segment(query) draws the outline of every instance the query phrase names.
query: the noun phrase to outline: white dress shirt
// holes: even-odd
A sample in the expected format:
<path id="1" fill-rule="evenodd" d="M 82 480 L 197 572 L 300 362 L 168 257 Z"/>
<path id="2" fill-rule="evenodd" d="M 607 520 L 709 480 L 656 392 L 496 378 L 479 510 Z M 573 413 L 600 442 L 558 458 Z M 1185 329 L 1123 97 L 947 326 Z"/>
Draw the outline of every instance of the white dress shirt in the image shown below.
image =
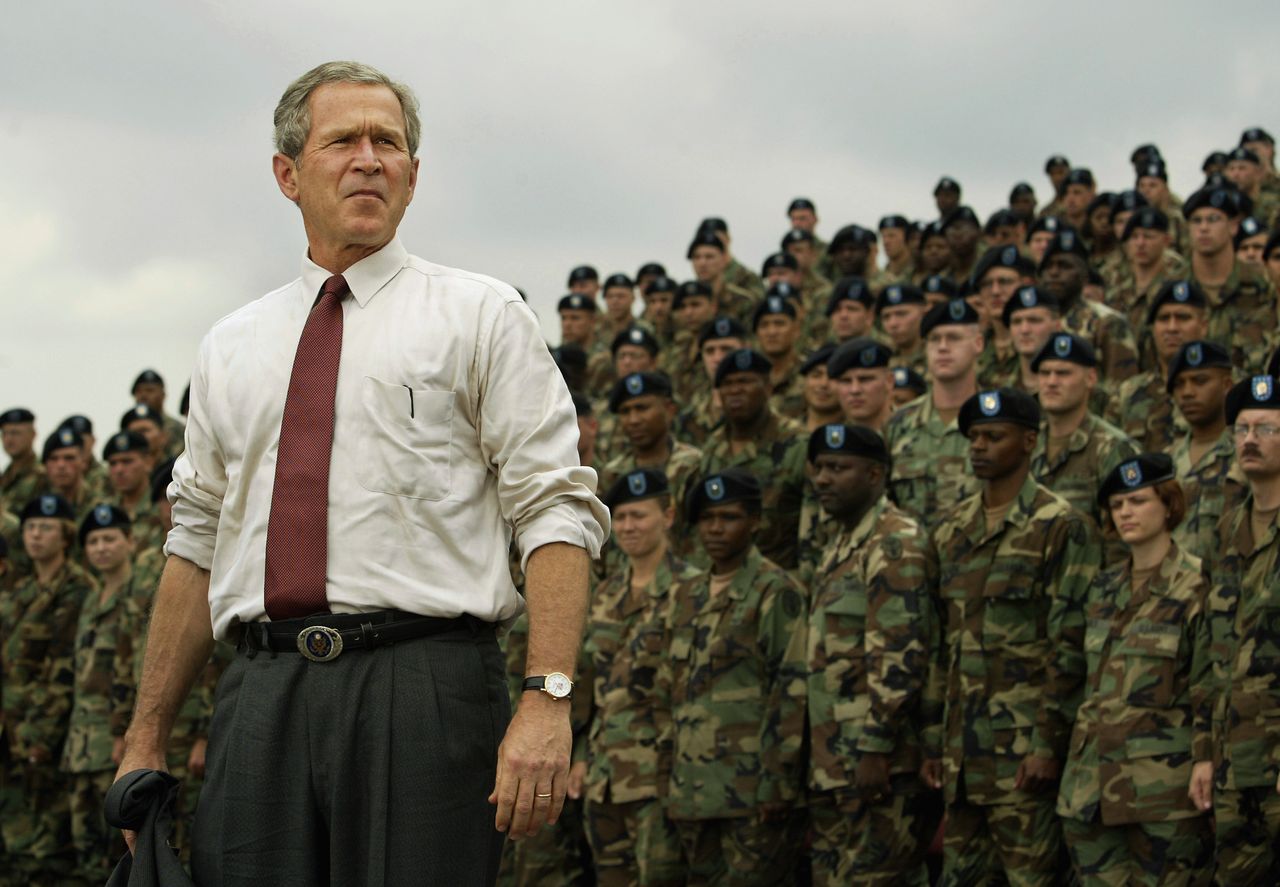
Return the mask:
<path id="1" fill-rule="evenodd" d="M 352 293 L 343 302 L 344 326 L 335 400 L 335 425 L 329 481 L 327 597 L 333 613 L 395 608 L 445 618 L 467 613 L 489 621 L 512 620 L 524 606 L 509 577 L 508 552 L 513 531 L 523 559 L 544 543 L 568 542 L 597 557 L 609 526 L 608 512 L 595 496 L 596 472 L 578 464 L 575 410 L 531 311 L 512 287 L 484 276 L 433 264 L 409 255 L 397 239 L 343 273 Z M 265 546 L 282 414 L 295 353 L 308 312 L 329 272 L 304 258 L 301 277 L 217 322 L 200 345 L 192 382 L 185 451 L 176 464 L 169 493 L 174 524 L 165 549 L 211 571 L 209 598 L 215 636 L 226 639 L 236 622 L 264 621 Z"/>

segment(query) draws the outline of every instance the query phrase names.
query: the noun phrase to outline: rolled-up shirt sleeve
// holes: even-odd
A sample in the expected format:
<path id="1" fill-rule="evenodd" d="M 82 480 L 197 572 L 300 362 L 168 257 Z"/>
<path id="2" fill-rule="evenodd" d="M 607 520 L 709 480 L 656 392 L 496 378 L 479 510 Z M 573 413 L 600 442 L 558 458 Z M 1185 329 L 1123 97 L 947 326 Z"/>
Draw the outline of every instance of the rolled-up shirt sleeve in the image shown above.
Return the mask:
<path id="1" fill-rule="evenodd" d="M 553 542 L 563 542 L 584 548 L 592 559 L 597 558 L 609 530 L 609 512 L 595 495 L 597 479 L 593 468 L 579 464 L 576 414 L 568 390 L 543 341 L 533 312 L 521 301 L 507 301 L 499 310 L 488 334 L 478 341 L 475 370 L 478 382 L 480 443 L 485 456 L 497 473 L 500 513 L 512 529 L 521 554 L 522 567 L 527 567 L 528 556 L 537 548 Z"/>
<path id="2" fill-rule="evenodd" d="M 172 507 L 172 526 L 164 546 L 165 554 L 179 556 L 206 570 L 211 570 L 223 501 L 227 488 L 226 464 L 212 430 L 209 411 L 208 369 L 210 364 L 211 339 L 207 336 L 201 343 L 192 377 L 189 413 L 186 424 L 184 452 L 177 459 L 167 494 Z"/>

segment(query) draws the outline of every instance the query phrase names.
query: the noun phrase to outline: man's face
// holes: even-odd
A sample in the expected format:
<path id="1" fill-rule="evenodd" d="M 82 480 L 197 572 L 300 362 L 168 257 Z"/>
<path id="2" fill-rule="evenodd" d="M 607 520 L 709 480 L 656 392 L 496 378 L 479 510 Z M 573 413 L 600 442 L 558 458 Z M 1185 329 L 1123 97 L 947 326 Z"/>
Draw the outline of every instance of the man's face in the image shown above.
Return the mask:
<path id="1" fill-rule="evenodd" d="M 927 271 L 931 273 L 936 273 L 946 268 L 950 263 L 952 255 L 948 240 L 942 237 L 935 236 L 928 237 L 923 244 L 921 251 L 921 261 Z"/>
<path id="2" fill-rule="evenodd" d="M 1038 372 L 1040 402 L 1045 411 L 1052 414 L 1065 414 L 1077 409 L 1085 403 L 1097 382 L 1096 368 L 1088 368 L 1069 361 L 1046 360 L 1040 363 Z"/>
<path id="3" fill-rule="evenodd" d="M 746 505 L 740 501 L 725 504 L 705 506 L 699 514 L 698 527 L 699 537 L 708 555 L 718 565 L 732 562 L 745 553 L 752 544 L 754 534 L 759 524 L 759 516 L 750 513 Z"/>
<path id="4" fill-rule="evenodd" d="M 1025 236 L 1025 230 L 1023 226 L 1009 225 L 996 225 L 988 239 L 988 247 L 1016 246 L 1021 244 Z"/>
<path id="5" fill-rule="evenodd" d="M 15 422 L 5 424 L 0 430 L 0 441 L 7 456 L 11 458 L 16 458 L 32 452 L 35 436 L 34 422 Z"/>
<path id="6" fill-rule="evenodd" d="M 649 450 L 667 438 L 671 422 L 674 417 L 675 409 L 673 402 L 668 398 L 657 395 L 647 394 L 627 400 L 619 405 L 618 416 L 619 425 L 634 450 L 643 452 Z"/>
<path id="7" fill-rule="evenodd" d="M 708 339 L 701 347 L 701 356 L 704 368 L 709 379 L 714 379 L 715 372 L 724 356 L 732 352 L 746 347 L 746 343 L 741 339 L 734 337 Z"/>
<path id="8" fill-rule="evenodd" d="M 1038 265 L 1052 240 L 1054 236 L 1052 232 L 1044 231 L 1037 231 L 1031 235 L 1028 245 L 1028 251 L 1033 261 Z"/>
<path id="9" fill-rule="evenodd" d="M 1187 219 L 1190 230 L 1192 248 L 1194 252 L 1207 257 L 1212 257 L 1231 247 L 1238 223 L 1221 210 L 1211 207 L 1199 207 Z"/>
<path id="10" fill-rule="evenodd" d="M 765 376 L 754 372 L 732 372 L 725 376 L 719 387 L 723 411 L 726 418 L 740 424 L 749 424 L 759 419 L 766 407 L 768 399 L 768 389 Z"/>
<path id="11" fill-rule="evenodd" d="M 655 359 L 645 347 L 627 344 L 619 346 L 614 355 L 614 364 L 617 377 L 621 378 L 632 373 L 651 371 L 654 367 Z"/>
<path id="12" fill-rule="evenodd" d="M 152 421 L 143 419 L 133 419 L 124 430 L 138 432 L 146 438 L 151 449 L 151 456 L 157 460 L 162 458 L 164 449 L 168 441 L 167 433 Z"/>
<path id="13" fill-rule="evenodd" d="M 971 426 L 969 432 L 970 445 L 969 450 L 970 462 L 975 476 L 984 481 L 996 480 L 1009 476 L 1024 466 L 1035 446 L 1037 433 L 1018 424 L 1005 422 L 991 422 Z"/>
<path id="14" fill-rule="evenodd" d="M 1159 357 L 1166 364 L 1173 359 L 1180 347 L 1186 342 L 1204 338 L 1208 329 L 1206 311 L 1202 309 L 1179 303 L 1167 303 L 1160 306 L 1155 315 L 1152 325 L 1152 332 L 1155 346 Z"/>
<path id="15" fill-rule="evenodd" d="M 83 477 L 84 467 L 79 447 L 61 447 L 52 451 L 44 463 L 49 483 L 55 490 L 65 492 L 73 491 Z"/>
<path id="16" fill-rule="evenodd" d="M 1069 171 L 1069 166 L 1062 164 L 1056 164 L 1048 168 L 1047 174 L 1056 194 Z"/>
<path id="17" fill-rule="evenodd" d="M 1147 201 L 1151 205 L 1162 210 L 1167 208 L 1169 193 L 1167 182 L 1155 176 L 1142 176 L 1137 180 L 1136 189 Z"/>
<path id="18" fill-rule="evenodd" d="M 663 544 L 673 520 L 673 511 L 662 507 L 661 500 L 656 497 L 617 505 L 612 511 L 612 528 L 619 547 L 629 558 L 643 557 L 654 552 Z"/>
<path id="19" fill-rule="evenodd" d="M 789 218 L 793 229 L 813 232 L 818 220 L 815 211 L 808 209 L 797 209 L 789 212 Z"/>
<path id="20" fill-rule="evenodd" d="M 1045 307 L 1019 309 L 1011 314 L 1010 321 L 1010 331 L 1015 351 L 1021 356 L 1032 359 L 1044 345 L 1051 335 L 1059 330 L 1061 325 L 1060 320 L 1056 313 Z"/>
<path id="21" fill-rule="evenodd" d="M 1242 143 L 1241 147 L 1252 151 L 1259 157 L 1262 162 L 1263 167 L 1269 169 L 1274 167 L 1275 145 L 1269 142 L 1259 140 Z"/>
<path id="22" fill-rule="evenodd" d="M 1275 249 L 1267 259 L 1265 264 L 1268 275 L 1274 287 L 1280 290 L 1280 249 Z"/>
<path id="23" fill-rule="evenodd" d="M 826 413 L 835 410 L 839 405 L 835 386 L 828 377 L 825 365 L 820 364 L 810 369 L 804 378 L 804 398 L 807 408 L 819 413 Z"/>
<path id="24" fill-rule="evenodd" d="M 1135 228 L 1123 246 L 1132 264 L 1140 268 L 1148 269 L 1160 262 L 1170 242 L 1170 237 L 1168 233 L 1142 228 Z"/>
<path id="25" fill-rule="evenodd" d="M 1236 250 L 1236 257 L 1244 264 L 1254 267 L 1259 270 L 1263 270 L 1263 255 L 1267 239 L 1267 234 L 1258 234 L 1242 240 Z"/>
<path id="26" fill-rule="evenodd" d="M 1198 428 L 1212 425 L 1223 420 L 1226 396 L 1232 385 L 1232 377 L 1228 370 L 1220 368 L 1202 368 L 1198 369 L 1185 369 L 1178 374 L 1173 383 L 1172 397 L 1179 410 L 1190 425 Z"/>
<path id="27" fill-rule="evenodd" d="M 1036 205 L 1036 197 L 1032 194 L 1021 194 L 1010 201 L 1010 209 L 1024 219 L 1030 219 L 1034 217 Z"/>
<path id="28" fill-rule="evenodd" d="M 786 315 L 770 314 L 761 317 L 755 331 L 762 353 L 771 358 L 788 354 L 793 350 L 799 334 L 799 324 L 797 320 Z"/>
<path id="29" fill-rule="evenodd" d="M 817 259 L 817 252 L 813 243 L 806 241 L 799 241 L 786 244 L 786 250 L 796 261 L 801 271 L 805 272 L 812 268 Z"/>
<path id="30" fill-rule="evenodd" d="M 694 248 L 690 260 L 695 278 L 700 282 L 710 284 L 718 280 L 727 266 L 727 256 L 724 251 L 709 245 L 701 245 Z"/>
<path id="31" fill-rule="evenodd" d="M 925 347 L 927 368 L 935 380 L 945 382 L 962 378 L 972 370 L 983 347 L 984 340 L 978 325 L 958 325 L 946 324 L 930 330 Z"/>
<path id="32" fill-rule="evenodd" d="M 887 306 L 880 313 L 880 322 L 885 332 L 891 339 L 895 349 L 900 351 L 912 349 L 919 340 L 919 332 L 920 322 L 927 310 L 927 306 L 914 304 Z"/>
<path id="33" fill-rule="evenodd" d="M 891 399 L 894 390 L 892 369 L 887 368 L 850 368 L 841 374 L 835 385 L 843 414 L 851 424 L 871 424 L 884 413 L 886 403 Z"/>
<path id="34" fill-rule="evenodd" d="M 132 557 L 134 550 L 134 543 L 130 535 L 126 534 L 124 530 L 118 527 L 91 530 L 86 536 L 84 549 L 86 558 L 91 566 L 100 573 L 108 573 L 119 569 Z"/>
<path id="35" fill-rule="evenodd" d="M 821 453 L 814 458 L 812 480 L 817 496 L 823 509 L 837 518 L 853 517 L 863 513 L 873 500 L 884 474 L 883 466 L 872 460 L 844 453 Z"/>
<path id="36" fill-rule="evenodd" d="M 954 191 L 945 189 L 938 191 L 935 195 L 935 204 L 940 218 L 944 218 L 959 205 L 960 198 L 960 194 Z"/>
<path id="37" fill-rule="evenodd" d="M 886 257 L 891 261 L 896 261 L 905 256 L 907 252 L 906 232 L 901 228 L 894 227 L 880 229 L 880 238 Z"/>
<path id="38" fill-rule="evenodd" d="M 614 323 L 630 319 L 634 300 L 634 291 L 629 287 L 613 286 L 605 291 L 603 296 L 609 316 Z"/>
<path id="39" fill-rule="evenodd" d="M 1233 430 L 1237 462 L 1248 479 L 1254 481 L 1280 476 L 1280 411 L 1268 409 L 1245 409 L 1238 414 Z"/>
<path id="40" fill-rule="evenodd" d="M 1087 210 L 1088 205 L 1096 195 L 1094 188 L 1081 184 L 1072 184 L 1067 186 L 1063 199 L 1064 208 L 1067 214 L 1077 218 Z"/>
<path id="41" fill-rule="evenodd" d="M 1260 184 L 1262 177 L 1262 169 L 1259 165 L 1243 160 L 1230 160 L 1227 164 L 1225 170 L 1225 177 L 1236 185 L 1239 189 L 1247 194 L 1252 194 L 1255 188 Z"/>
<path id="42" fill-rule="evenodd" d="M 1083 259 L 1071 253 L 1057 253 L 1048 259 L 1040 274 L 1040 283 L 1049 292 L 1056 297 L 1061 304 L 1067 305 L 1080 296 L 1087 278 L 1087 268 Z"/>
<path id="43" fill-rule="evenodd" d="M 1004 267 L 996 267 L 987 271 L 979 283 L 979 294 L 984 304 L 982 312 L 993 322 L 1002 324 L 1002 312 L 1008 300 L 1024 282 L 1016 270 Z"/>
<path id="44" fill-rule="evenodd" d="M 684 297 L 679 308 L 675 310 L 675 319 L 681 328 L 693 331 L 697 330 L 714 316 L 714 302 L 703 295 Z"/>
<path id="45" fill-rule="evenodd" d="M 644 296 L 645 308 L 644 316 L 654 323 L 662 323 L 672 315 L 673 294 L 669 292 L 655 292 Z"/>
<path id="46" fill-rule="evenodd" d="M 390 241 L 415 191 L 419 162 L 410 156 L 403 112 L 395 94 L 384 85 L 332 83 L 317 87 L 309 97 L 311 128 L 298 160 L 277 153 L 272 160 L 277 182 L 283 194 L 300 207 L 310 243 L 334 249 L 358 247 L 378 248 Z"/>
<path id="47" fill-rule="evenodd" d="M 799 289 L 804 277 L 799 270 L 794 270 L 784 266 L 774 266 L 769 269 L 764 279 L 767 288 L 779 283 L 785 283 L 794 288 Z"/>
<path id="48" fill-rule="evenodd" d="M 589 344 L 595 324 L 595 313 L 587 310 L 566 309 L 559 311 L 561 326 L 561 342 L 585 345 Z"/>
<path id="49" fill-rule="evenodd" d="M 154 464 L 150 455 L 132 452 L 116 453 L 107 459 L 108 476 L 113 489 L 117 494 L 130 496 L 148 489 L 150 473 Z"/>
<path id="50" fill-rule="evenodd" d="M 838 303 L 830 318 L 832 330 L 841 342 L 855 337 L 867 335 L 871 327 L 872 314 L 863 303 L 848 299 L 843 299 Z"/>
<path id="51" fill-rule="evenodd" d="M 584 278 L 572 282 L 569 286 L 569 293 L 590 298 L 594 300 L 599 292 L 599 284 L 598 280 L 591 278 Z"/>
<path id="52" fill-rule="evenodd" d="M 136 385 L 132 393 L 137 403 L 143 403 L 158 413 L 162 412 L 165 398 L 165 390 L 162 384 L 151 382 L 143 382 Z"/>
<path id="53" fill-rule="evenodd" d="M 24 548 L 28 556 L 35 563 L 47 563 L 65 554 L 67 544 L 63 532 L 62 520 L 56 518 L 34 517 L 26 520 L 22 525 L 22 536 Z"/>
<path id="54" fill-rule="evenodd" d="M 959 256 L 969 256 L 974 253 L 980 233 L 978 226 L 968 221 L 959 221 L 950 225 L 945 232 L 946 239 L 952 253 Z"/>

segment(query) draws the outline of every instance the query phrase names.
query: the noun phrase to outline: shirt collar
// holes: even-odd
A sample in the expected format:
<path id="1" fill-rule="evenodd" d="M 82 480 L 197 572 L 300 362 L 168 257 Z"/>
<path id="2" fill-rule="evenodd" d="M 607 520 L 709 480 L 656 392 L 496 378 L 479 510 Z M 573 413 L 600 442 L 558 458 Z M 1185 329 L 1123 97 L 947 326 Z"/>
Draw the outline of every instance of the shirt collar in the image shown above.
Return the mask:
<path id="1" fill-rule="evenodd" d="M 343 273 L 355 301 L 361 308 L 365 307 L 375 294 L 394 278 L 407 263 L 408 254 L 399 239 L 395 237 L 379 251 L 366 257 L 346 269 Z M 315 264 L 305 254 L 302 263 L 302 283 L 305 296 L 309 299 L 314 299 L 327 279 L 332 276 L 331 272 Z"/>

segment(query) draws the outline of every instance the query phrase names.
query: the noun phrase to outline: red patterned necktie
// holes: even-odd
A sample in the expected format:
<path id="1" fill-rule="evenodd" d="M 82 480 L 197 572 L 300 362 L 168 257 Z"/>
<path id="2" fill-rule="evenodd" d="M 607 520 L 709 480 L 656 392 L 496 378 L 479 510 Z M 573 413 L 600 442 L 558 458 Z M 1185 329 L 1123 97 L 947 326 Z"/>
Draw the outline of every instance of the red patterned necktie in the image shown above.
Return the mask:
<path id="1" fill-rule="evenodd" d="M 334 402 L 343 331 L 342 299 L 351 291 L 342 275 L 333 275 L 325 282 L 303 328 L 295 356 L 281 424 L 267 536 L 264 592 L 266 613 L 274 621 L 329 611 L 326 590 L 329 474 L 334 426 Z"/>

